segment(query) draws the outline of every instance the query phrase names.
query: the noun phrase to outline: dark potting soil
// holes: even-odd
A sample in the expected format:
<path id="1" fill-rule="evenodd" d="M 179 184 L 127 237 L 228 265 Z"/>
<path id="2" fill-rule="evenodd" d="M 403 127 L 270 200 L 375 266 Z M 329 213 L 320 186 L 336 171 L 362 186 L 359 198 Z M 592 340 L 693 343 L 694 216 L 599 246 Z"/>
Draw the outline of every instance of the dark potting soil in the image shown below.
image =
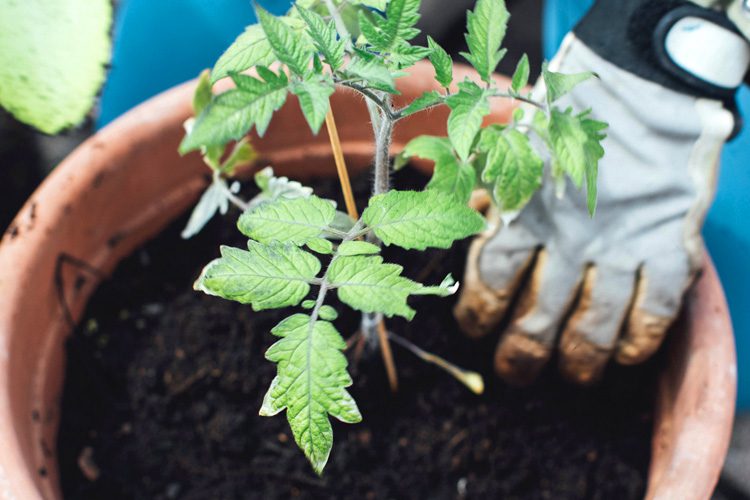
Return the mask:
<path id="1" fill-rule="evenodd" d="M 201 235 L 187 242 L 178 238 L 184 218 L 128 258 L 99 289 L 67 346 L 68 359 L 57 450 L 60 462 L 63 490 L 67 499 L 166 499 L 329 498 L 378 499 L 398 498 L 634 499 L 643 497 L 649 460 L 655 373 L 654 363 L 634 368 L 610 368 L 602 385 L 584 390 L 562 382 L 552 368 L 531 388 L 513 390 L 493 377 L 491 363 L 495 339 L 472 342 L 459 333 L 451 313 L 453 299 L 418 297 L 411 304 L 419 311 L 414 321 L 389 320 L 390 329 L 459 365 L 483 372 L 488 386 L 484 395 L 476 396 L 440 370 L 393 346 L 401 384 L 397 395 L 390 392 L 379 352 L 371 352 L 350 368 L 355 382 L 351 389 L 365 419 L 360 425 L 334 424 L 334 448 L 323 477 L 317 477 L 295 445 L 283 414 L 272 419 L 258 416 L 262 398 L 276 370 L 262 355 L 274 339 L 268 332 L 288 311 L 252 313 L 249 307 L 194 292 L 190 286 L 204 264 L 217 256 L 219 243 L 243 246 L 244 240 L 234 228 L 235 212 L 221 220 L 214 220 Z M 406 264 L 408 276 L 436 284 L 449 272 L 462 277 L 467 242 L 450 251 L 412 252 L 385 251 L 389 258 Z M 399 187 L 422 187 L 425 181 L 407 170 L 396 174 Z M 346 336 L 355 330 L 358 316 L 346 312 L 336 324 Z M 338 199 L 336 182 L 319 182 L 317 192 Z M 365 195 L 367 178 L 357 181 L 358 191 Z"/>

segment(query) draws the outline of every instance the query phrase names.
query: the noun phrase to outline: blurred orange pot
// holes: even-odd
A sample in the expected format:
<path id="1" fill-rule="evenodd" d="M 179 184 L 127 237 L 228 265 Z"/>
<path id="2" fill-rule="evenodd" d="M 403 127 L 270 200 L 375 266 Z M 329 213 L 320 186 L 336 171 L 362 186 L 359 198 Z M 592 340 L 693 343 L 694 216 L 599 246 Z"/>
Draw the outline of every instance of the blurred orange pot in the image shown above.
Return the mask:
<path id="1" fill-rule="evenodd" d="M 207 171 L 196 154 L 181 159 L 176 151 L 183 133 L 182 124 L 191 114 L 192 82 L 159 95 L 127 114 L 80 146 L 48 177 L 22 209 L 0 243 L 0 485 L 0 498 L 23 500 L 61 498 L 55 449 L 64 366 L 64 341 L 97 285 L 97 274 L 83 272 L 70 262 L 82 262 L 104 274 L 110 273 L 118 262 L 190 207 L 205 186 Z M 685 317 L 670 348 L 672 362 L 663 371 L 659 387 L 648 498 L 689 500 L 710 498 L 725 456 L 733 419 L 735 388 L 735 352 L 726 302 L 711 264 L 688 298 Z M 335 175 L 327 134 L 311 137 L 295 99 L 291 99 L 277 115 L 264 138 L 252 138 L 260 157 L 258 166 L 273 165 L 278 173 L 303 180 L 322 175 Z M 371 129 L 363 100 L 352 92 L 338 91 L 333 98 L 333 106 L 349 167 L 356 172 L 368 167 L 372 154 Z M 443 134 L 447 110 L 438 109 L 401 121 L 396 128 L 395 150 L 411 138 L 422 133 Z M 433 85 L 432 67 L 420 64 L 400 84 L 405 98 L 412 99 Z M 497 102 L 488 121 L 507 122 L 511 111 L 510 103 Z M 470 70 L 458 68 L 463 75 Z"/>

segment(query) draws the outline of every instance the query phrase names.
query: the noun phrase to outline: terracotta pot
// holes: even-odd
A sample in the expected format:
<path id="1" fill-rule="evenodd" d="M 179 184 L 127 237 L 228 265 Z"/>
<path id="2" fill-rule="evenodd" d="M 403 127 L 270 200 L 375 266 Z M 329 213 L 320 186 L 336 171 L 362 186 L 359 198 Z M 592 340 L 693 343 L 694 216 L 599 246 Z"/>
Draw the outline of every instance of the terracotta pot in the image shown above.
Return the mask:
<path id="1" fill-rule="evenodd" d="M 138 107 L 84 143 L 51 174 L 25 205 L 0 243 L 0 498 L 25 500 L 61 498 L 55 448 L 64 365 L 64 341 L 100 280 L 114 269 L 118 262 L 190 207 L 205 186 L 207 171 L 196 154 L 181 159 L 176 152 L 184 120 L 191 115 L 192 82 L 165 93 Z M 649 487 L 650 498 L 707 499 L 716 482 L 727 448 L 733 415 L 735 383 L 735 352 L 726 304 L 714 270 L 711 265 L 689 297 L 686 317 L 672 347 L 672 362 L 661 376 Z M 292 98 L 278 114 L 263 139 L 252 138 L 262 158 L 256 167 L 272 164 L 278 172 L 302 180 L 335 173 L 326 132 L 311 137 L 296 101 Z M 332 104 L 350 168 L 355 171 L 368 167 L 372 156 L 371 131 L 363 101 L 352 92 L 340 91 L 335 94 Z M 447 110 L 437 109 L 398 123 L 394 145 L 397 150 L 410 138 L 423 133 L 442 134 Z M 432 69 L 421 65 L 402 81 L 401 91 L 409 100 L 420 94 L 432 80 Z M 499 123 L 508 120 L 511 105 L 499 102 L 488 119 Z"/>

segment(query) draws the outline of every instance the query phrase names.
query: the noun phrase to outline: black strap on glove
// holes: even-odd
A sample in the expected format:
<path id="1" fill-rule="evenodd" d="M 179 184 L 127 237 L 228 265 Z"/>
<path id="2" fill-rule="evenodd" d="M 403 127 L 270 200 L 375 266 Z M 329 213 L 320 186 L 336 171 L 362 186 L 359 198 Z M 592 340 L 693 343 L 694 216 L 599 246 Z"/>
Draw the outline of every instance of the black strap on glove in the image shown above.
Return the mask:
<path id="1" fill-rule="evenodd" d="M 735 98 L 738 87 L 730 88 L 717 85 L 690 72 L 674 62 L 667 52 L 666 44 L 667 36 L 676 23 L 688 17 L 706 20 L 729 32 L 742 36 L 732 22 L 721 12 L 703 8 L 684 0 L 598 0 L 574 30 L 576 36 L 597 54 L 621 68 L 642 78 L 684 94 L 721 100 L 727 108 L 735 113 L 736 133 L 741 129 L 741 120 L 737 113 Z"/>

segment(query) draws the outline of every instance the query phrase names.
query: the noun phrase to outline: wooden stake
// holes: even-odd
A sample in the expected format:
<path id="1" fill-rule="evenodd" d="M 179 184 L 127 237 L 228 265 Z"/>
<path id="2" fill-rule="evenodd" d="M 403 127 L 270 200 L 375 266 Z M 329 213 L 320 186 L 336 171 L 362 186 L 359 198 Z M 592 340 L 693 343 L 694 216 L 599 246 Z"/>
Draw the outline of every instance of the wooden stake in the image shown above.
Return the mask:
<path id="1" fill-rule="evenodd" d="M 377 329 L 381 350 L 388 377 L 390 387 L 393 393 L 398 391 L 398 379 L 390 345 L 388 334 L 383 319 L 378 324 Z"/>
<path id="2" fill-rule="evenodd" d="M 340 181 L 343 194 L 348 215 L 355 221 L 359 219 L 359 215 L 357 210 L 345 161 L 333 113 L 330 107 L 326 116 L 326 124 L 333 152 L 338 175 Z"/>

